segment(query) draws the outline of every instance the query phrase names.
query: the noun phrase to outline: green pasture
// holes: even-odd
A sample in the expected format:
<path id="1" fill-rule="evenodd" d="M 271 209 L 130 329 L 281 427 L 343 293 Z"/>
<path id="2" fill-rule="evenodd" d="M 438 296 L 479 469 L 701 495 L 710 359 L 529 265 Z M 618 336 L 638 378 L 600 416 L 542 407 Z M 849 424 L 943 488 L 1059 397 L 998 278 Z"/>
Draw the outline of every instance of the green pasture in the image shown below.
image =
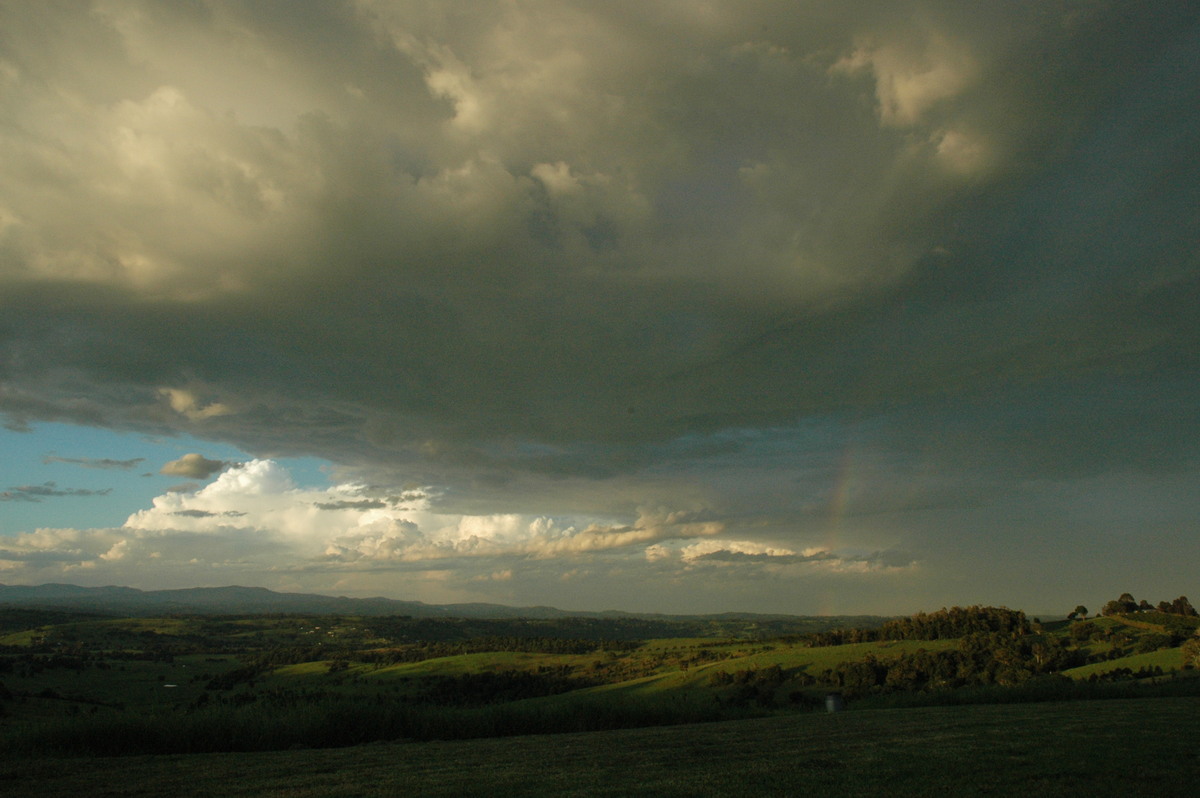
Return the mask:
<path id="1" fill-rule="evenodd" d="M 957 640 L 917 641 L 884 641 L 824 647 L 811 647 L 795 643 L 750 644 L 744 641 L 720 643 L 690 639 L 663 639 L 654 641 L 633 651 L 616 654 L 606 652 L 572 655 L 502 651 L 466 654 L 391 665 L 352 663 L 338 674 L 368 681 L 386 681 L 514 670 L 569 667 L 581 675 L 597 675 L 596 663 L 625 662 L 634 670 L 648 669 L 654 672 L 627 679 L 618 679 L 593 691 L 623 690 L 650 692 L 708 684 L 714 673 L 765 669 L 777 666 L 786 671 L 802 671 L 815 675 L 842 662 L 860 660 L 869 655 L 884 659 L 922 650 L 947 650 L 957 646 Z M 322 679 L 330 675 L 328 660 L 284 666 L 273 670 L 265 683 L 274 683 L 278 679 Z M 697 650 L 706 650 L 721 658 L 684 666 Z"/>
<path id="2" fill-rule="evenodd" d="M 809 675 L 815 675 L 826 669 L 833 668 L 842 662 L 860 660 L 872 655 L 882 660 L 921 650 L 934 651 L 957 648 L 958 640 L 935 640 L 931 641 L 885 641 L 847 644 L 835 646 L 811 647 L 800 644 L 769 644 L 727 659 L 692 666 L 689 670 L 693 675 L 703 675 L 707 677 L 716 672 L 734 672 L 742 670 L 760 670 L 778 665 L 781 669 L 804 669 Z"/>
<path id="3" fill-rule="evenodd" d="M 1102 662 L 1093 663 L 1064 671 L 1064 675 L 1077 679 L 1086 679 L 1094 675 L 1098 676 L 1122 668 L 1127 668 L 1136 672 L 1143 668 L 1161 667 L 1164 672 L 1178 671 L 1182 665 L 1183 656 L 1180 648 L 1176 647 L 1146 653 L 1130 655 Z"/>
<path id="4" fill-rule="evenodd" d="M 1131 798 L 1193 795 L 1198 762 L 1193 737 L 1180 731 L 1193 728 L 1200 711 L 1200 697 L 1085 702 L 946 707 L 827 714 L 815 713 L 694 725 L 463 741 L 382 744 L 339 749 L 247 753 L 75 759 L 24 758 L 0 760 L 0 788 L 29 798 L 84 795 L 159 796 L 287 796 L 291 798 L 401 796 L 649 796 L 836 795 L 841 796 L 1018 795 Z"/>
<path id="5" fill-rule="evenodd" d="M 381 679 L 408 678 L 421 678 L 433 676 L 453 676 L 471 673 L 495 672 L 510 670 L 534 670 L 540 667 L 556 667 L 564 665 L 575 667 L 581 667 L 594 661 L 598 656 L 593 654 L 577 655 L 549 654 L 523 652 L 497 651 L 466 654 L 387 666 L 377 669 L 370 665 L 356 666 L 351 670 L 364 678 Z"/>

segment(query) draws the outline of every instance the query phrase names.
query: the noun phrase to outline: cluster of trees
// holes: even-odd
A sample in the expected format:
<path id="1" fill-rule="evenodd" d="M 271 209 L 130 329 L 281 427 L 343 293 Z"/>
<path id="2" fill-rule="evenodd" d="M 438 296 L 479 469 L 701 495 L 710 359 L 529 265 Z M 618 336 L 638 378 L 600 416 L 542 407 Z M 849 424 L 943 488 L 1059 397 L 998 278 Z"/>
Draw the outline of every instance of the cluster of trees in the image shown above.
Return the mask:
<path id="1" fill-rule="evenodd" d="M 1073 624 L 1069 638 L 1043 635 L 1020 612 L 999 608 L 955 608 L 890 622 L 875 630 L 849 630 L 810 636 L 814 646 L 877 640 L 930 640 L 960 638 L 956 649 L 936 651 L 921 650 L 883 659 L 869 653 L 863 660 L 843 662 L 814 676 L 800 674 L 801 683 L 838 689 L 850 695 L 992 685 L 1011 686 L 1093 662 L 1116 659 L 1132 653 L 1146 653 L 1182 645 L 1184 668 L 1200 668 L 1200 635 L 1194 635 L 1196 611 L 1185 596 L 1153 606 L 1126 594 L 1104 606 L 1103 614 L 1155 613 L 1138 619 L 1138 629 L 1115 629 L 1089 622 Z M 1111 678 L 1157 675 L 1118 669 Z M 1081 644 L 1092 640 L 1108 644 L 1092 651 Z M 1087 609 L 1080 605 L 1070 617 L 1087 616 Z"/>
<path id="2" fill-rule="evenodd" d="M 776 664 L 763 669 L 746 669 L 735 671 L 716 671 L 710 677 L 710 684 L 717 686 L 740 685 L 768 685 L 777 687 L 783 683 L 787 677 L 780 665 Z"/>
<path id="3" fill-rule="evenodd" d="M 634 650 L 641 646 L 642 642 L 589 639 L 575 639 L 552 637 L 503 637 L 489 636 L 462 641 L 451 642 L 420 641 L 391 648 L 359 652 L 353 657 L 356 661 L 386 665 L 423 661 L 428 659 L 467 654 L 508 651 L 513 652 L 575 655 L 592 653 L 598 651 L 612 651 L 625 652 Z"/>
<path id="4" fill-rule="evenodd" d="M 971 606 L 966 608 L 955 607 L 930 613 L 919 613 L 908 618 L 891 620 L 874 629 L 842 629 L 808 635 L 805 639 L 813 646 L 830 646 L 851 643 L 897 640 L 930 640 L 953 639 L 980 634 L 998 635 L 1002 637 L 1019 637 L 1032 633 L 1032 626 L 1023 612 L 1000 607 Z"/>
<path id="5" fill-rule="evenodd" d="M 1156 605 L 1152 605 L 1145 599 L 1138 601 L 1129 593 L 1123 593 L 1119 598 L 1107 602 L 1100 611 L 1102 615 L 1107 616 L 1140 612 L 1148 612 L 1157 611 L 1166 614 L 1190 617 L 1196 617 L 1198 613 L 1186 596 L 1181 596 L 1172 601 L 1161 601 Z"/>
<path id="6" fill-rule="evenodd" d="M 957 649 L 935 651 L 923 650 L 883 659 L 870 654 L 862 660 L 844 662 L 823 672 L 810 683 L 838 689 L 850 695 L 859 695 L 869 692 L 907 691 L 982 685 L 1016 685 L 1040 675 L 1054 673 L 1086 663 L 1084 653 L 1060 639 L 1036 635 L 1017 637 L 1001 632 L 977 632 L 963 636 Z"/>
<path id="7" fill-rule="evenodd" d="M 1098 674 L 1094 673 L 1089 677 L 1088 682 L 1114 682 L 1130 680 L 1140 680 L 1165 676 L 1162 666 L 1144 666 L 1135 671 L 1129 667 L 1118 668 Z"/>
<path id="8" fill-rule="evenodd" d="M 1183 657 L 1183 667 L 1187 669 L 1200 668 L 1200 637 L 1194 637 L 1184 643 L 1181 648 Z"/>
<path id="9" fill-rule="evenodd" d="M 222 690 L 227 691 L 235 689 L 238 685 L 243 684 L 253 685 L 255 680 L 261 675 L 266 668 L 255 664 L 251 664 L 233 669 L 209 678 L 205 690 Z M 201 678 L 209 677 L 209 674 L 202 674 Z"/>
<path id="10" fill-rule="evenodd" d="M 767 708 L 775 706 L 775 698 L 777 690 L 789 679 L 789 674 L 777 664 L 761 669 L 747 669 L 730 672 L 717 671 L 710 676 L 710 684 L 717 687 L 735 687 L 724 699 L 728 704 L 734 706 L 746 706 L 752 703 Z M 799 703 L 803 694 L 798 692 L 793 694 L 793 703 Z"/>
<path id="11" fill-rule="evenodd" d="M 1094 641 L 1109 644 L 1110 648 L 1104 654 L 1090 657 L 1090 662 L 1119 658 L 1130 653 L 1147 653 L 1161 649 L 1178 647 L 1192 632 L 1190 627 L 1183 629 L 1169 629 L 1165 631 L 1150 631 L 1135 635 L 1128 627 L 1118 628 L 1087 622 L 1081 622 L 1073 625 L 1070 630 L 1071 639 L 1081 645 Z"/>
<path id="12" fill-rule="evenodd" d="M 420 701 L 440 705 L 474 705 L 493 704 L 558 694 L 597 685 L 601 682 L 574 675 L 568 666 L 558 667 L 541 667 L 534 671 L 512 669 L 500 671 L 489 671 L 436 677 L 428 680 L 419 697 Z"/>

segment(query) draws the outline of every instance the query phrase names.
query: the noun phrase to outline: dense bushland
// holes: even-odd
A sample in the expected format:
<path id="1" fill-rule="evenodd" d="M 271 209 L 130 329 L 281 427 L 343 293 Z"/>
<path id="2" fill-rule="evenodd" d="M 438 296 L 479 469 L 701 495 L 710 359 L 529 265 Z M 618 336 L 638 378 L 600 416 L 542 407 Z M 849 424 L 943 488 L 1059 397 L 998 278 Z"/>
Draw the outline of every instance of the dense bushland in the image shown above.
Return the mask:
<path id="1" fill-rule="evenodd" d="M 976 685 L 946 690 L 885 692 L 860 697 L 856 703 L 858 709 L 900 708 L 926 706 L 954 706 L 1062 701 L 1088 701 L 1114 699 L 1158 698 L 1200 696 L 1200 678 L 1175 678 L 1148 670 L 1141 672 L 1112 673 L 1112 677 L 1087 680 L 1077 680 L 1056 674 L 1039 676 L 1015 685 Z"/>
<path id="2" fill-rule="evenodd" d="M 974 634 L 1025 635 L 1031 633 L 1031 626 L 1024 613 L 1005 608 L 973 606 L 968 608 L 955 607 L 931 613 L 919 613 L 910 617 L 888 621 L 877 628 L 862 629 L 858 628 L 840 629 L 810 634 L 806 637 L 815 647 L 890 640 L 927 640 L 954 639 Z"/>

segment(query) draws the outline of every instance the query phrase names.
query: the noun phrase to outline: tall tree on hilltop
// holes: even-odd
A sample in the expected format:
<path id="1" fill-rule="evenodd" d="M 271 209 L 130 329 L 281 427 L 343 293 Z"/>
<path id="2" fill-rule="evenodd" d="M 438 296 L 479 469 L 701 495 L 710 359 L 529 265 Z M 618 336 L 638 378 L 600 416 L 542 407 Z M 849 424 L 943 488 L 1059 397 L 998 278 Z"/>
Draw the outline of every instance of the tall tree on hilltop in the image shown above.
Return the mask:
<path id="1" fill-rule="evenodd" d="M 1196 617 L 1198 614 L 1196 610 L 1189 601 L 1186 596 L 1181 596 L 1171 602 L 1169 612 L 1176 615 Z"/>
<path id="2" fill-rule="evenodd" d="M 1105 616 L 1137 612 L 1140 606 L 1130 593 L 1123 593 L 1118 599 L 1107 602 L 1101 610 L 1101 614 Z"/>

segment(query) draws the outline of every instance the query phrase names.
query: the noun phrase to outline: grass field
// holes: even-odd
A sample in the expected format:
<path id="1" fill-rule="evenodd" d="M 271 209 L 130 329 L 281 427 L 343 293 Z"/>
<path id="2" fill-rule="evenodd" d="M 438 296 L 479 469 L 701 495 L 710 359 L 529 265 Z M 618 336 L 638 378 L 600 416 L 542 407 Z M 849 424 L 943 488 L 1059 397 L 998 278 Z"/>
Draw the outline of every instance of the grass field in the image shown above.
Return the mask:
<path id="1" fill-rule="evenodd" d="M 1140 654 L 1134 654 L 1103 662 L 1093 663 L 1064 671 L 1064 675 L 1077 679 L 1085 679 L 1093 675 L 1100 675 L 1121 668 L 1126 668 L 1135 671 L 1145 668 L 1161 667 L 1165 671 L 1179 670 L 1182 660 L 1182 656 L 1178 647 Z"/>
<path id="2" fill-rule="evenodd" d="M 0 761 L 0 793 L 28 796 L 270 796 L 294 798 L 325 796 L 467 795 L 650 796 L 831 795 L 845 796 L 1004 795 L 1069 796 L 1189 796 L 1194 794 L 1200 759 L 1195 743 L 1200 698 L 1149 699 L 930 708 L 797 715 L 684 726 L 453 742 L 391 743 L 352 748 L 265 753 L 89 759 Z"/>

